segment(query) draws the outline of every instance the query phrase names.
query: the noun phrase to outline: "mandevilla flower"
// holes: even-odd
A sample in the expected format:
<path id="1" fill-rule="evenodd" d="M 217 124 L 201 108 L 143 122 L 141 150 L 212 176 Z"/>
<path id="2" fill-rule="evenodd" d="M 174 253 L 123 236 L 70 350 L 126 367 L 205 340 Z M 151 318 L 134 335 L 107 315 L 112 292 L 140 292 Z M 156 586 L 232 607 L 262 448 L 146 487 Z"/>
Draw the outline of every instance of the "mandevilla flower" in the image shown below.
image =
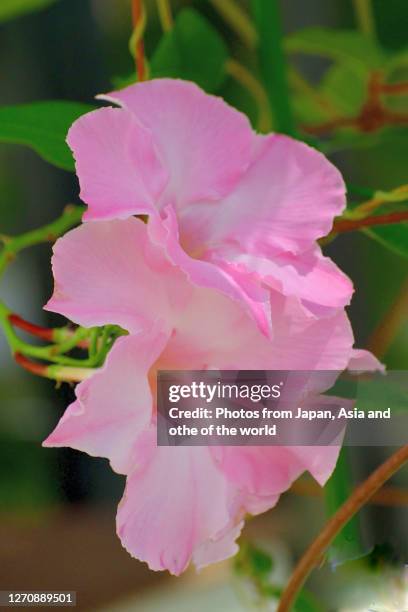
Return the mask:
<path id="1" fill-rule="evenodd" d="M 323 256 L 316 241 L 330 231 L 334 217 L 340 214 L 345 205 L 345 187 L 340 173 L 322 154 L 300 142 L 279 134 L 260 135 L 253 132 L 246 117 L 218 98 L 206 94 L 192 83 L 168 79 L 160 79 L 134 85 L 101 98 L 117 103 L 121 108 L 102 108 L 81 117 L 70 129 L 67 140 L 74 154 L 83 200 L 89 205 L 84 220 L 123 219 L 133 215 L 148 215 L 151 240 L 165 244 L 172 262 L 184 269 L 196 285 L 217 289 L 246 305 L 266 335 L 273 325 L 270 308 L 270 289 L 298 297 L 303 307 L 316 316 L 324 316 L 334 308 L 344 307 L 351 299 L 352 285 L 331 260 Z"/>
<path id="2" fill-rule="evenodd" d="M 240 303 L 213 288 L 192 283 L 184 267 L 175 265 L 167 244 L 159 245 L 152 239 L 148 224 L 134 217 L 123 220 L 89 222 L 70 232 L 56 242 L 53 260 L 55 293 L 46 307 L 86 326 L 118 324 L 130 332 L 116 341 L 103 367 L 76 388 L 76 401 L 70 405 L 54 431 L 45 442 L 45 446 L 69 446 L 96 456 L 108 457 L 114 471 L 127 476 L 126 490 L 117 514 L 117 530 L 123 544 L 132 555 L 146 562 L 155 570 L 167 569 L 177 575 L 192 561 L 199 567 L 234 554 L 245 513 L 259 513 L 273 506 L 279 496 L 306 469 L 323 485 L 337 462 L 338 447 L 157 447 L 156 440 L 155 376 L 158 369 L 272 369 L 343 370 L 353 358 L 354 365 L 371 358 L 364 353 L 354 351 L 352 332 L 344 310 L 337 309 L 319 319 L 303 308 L 296 297 L 286 297 L 273 288 L 269 292 L 272 329 L 268 339 Z M 209 196 L 216 189 L 202 184 L 195 187 L 196 194 Z M 115 111 L 108 110 L 109 116 L 123 117 Z M 216 164 L 212 169 L 215 175 L 221 170 Z M 119 133 L 112 131 L 109 136 L 114 140 Z M 98 170 L 95 182 L 103 180 Z M 229 184 L 236 179 L 231 170 Z"/>

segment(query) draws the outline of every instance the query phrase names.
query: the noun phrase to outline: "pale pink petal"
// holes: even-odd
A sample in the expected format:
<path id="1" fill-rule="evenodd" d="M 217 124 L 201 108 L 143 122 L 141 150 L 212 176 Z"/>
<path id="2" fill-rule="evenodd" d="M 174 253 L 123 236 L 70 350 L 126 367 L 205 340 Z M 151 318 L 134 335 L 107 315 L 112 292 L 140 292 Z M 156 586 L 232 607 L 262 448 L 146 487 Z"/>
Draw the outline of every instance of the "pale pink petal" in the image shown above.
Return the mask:
<path id="1" fill-rule="evenodd" d="M 90 206 L 84 216 L 84 220 L 97 219 L 112 219 L 125 218 L 134 214 L 150 213 L 154 209 L 155 204 L 167 181 L 167 175 L 158 159 L 150 131 L 138 123 L 134 115 L 121 109 L 103 108 L 84 115 L 74 122 L 68 133 L 67 141 L 73 152 L 76 162 L 76 169 L 81 188 L 81 199 Z"/>
<path id="2" fill-rule="evenodd" d="M 316 239 L 326 235 L 331 229 L 334 217 L 340 214 L 345 206 L 345 187 L 340 173 L 321 153 L 303 143 L 282 135 L 258 136 L 257 155 L 249 169 L 236 188 L 219 206 L 219 210 L 208 233 L 214 245 L 232 241 L 239 245 L 244 252 L 261 255 L 268 257 L 271 248 L 298 253 L 309 249 Z"/>
<path id="3" fill-rule="evenodd" d="M 133 336 L 120 337 L 111 350 L 103 367 L 90 378 L 78 385 L 76 389 L 77 400 L 68 407 L 55 429 L 42 444 L 48 447 L 63 447 L 68 446 L 95 456 L 105 457 L 109 459 L 114 470 L 120 473 L 126 473 L 135 468 L 135 458 L 132 453 L 135 441 L 151 422 L 153 409 L 152 395 L 148 379 L 148 372 L 160 353 L 167 339 L 166 335 L 159 331 L 151 330 L 151 332 Z"/>
<path id="4" fill-rule="evenodd" d="M 259 497 L 276 496 L 287 490 L 295 479 L 303 472 L 305 468 L 288 447 L 272 446 L 227 446 L 223 447 L 212 447 L 211 451 L 223 473 L 233 484 L 251 495 Z"/>
<path id="5" fill-rule="evenodd" d="M 214 539 L 230 525 L 231 520 L 228 508 L 228 500 L 230 493 L 230 486 L 214 462 L 207 448 L 203 447 L 157 447 L 150 461 L 143 468 L 135 470 L 128 478 L 125 494 L 119 506 L 117 518 L 117 529 L 123 545 L 131 555 L 146 562 L 153 571 L 166 569 L 173 574 L 177 575 L 184 571 L 195 553 L 205 543 Z M 214 560 L 219 557 L 220 551 L 214 548 Z M 208 554 L 205 561 L 210 562 Z"/>
<path id="6" fill-rule="evenodd" d="M 339 443 L 326 446 L 306 446 L 290 447 L 291 452 L 298 460 L 302 462 L 305 471 L 309 471 L 317 482 L 322 486 L 324 486 L 334 470 L 336 465 L 341 446 L 341 439 L 339 439 Z"/>
<path id="7" fill-rule="evenodd" d="M 217 291 L 206 289 L 196 289 L 188 307 L 181 315 L 175 326 L 171 339 L 161 357 L 160 363 L 167 364 L 160 369 L 259 369 L 266 368 L 273 363 L 273 347 L 267 339 L 258 329 L 240 305 L 222 295 Z"/>
<path id="8" fill-rule="evenodd" d="M 253 515 L 257 515 L 265 512 L 269 510 L 275 506 L 279 502 L 280 495 L 273 495 L 265 496 L 253 495 L 246 493 L 246 494 L 243 500 L 243 508 L 245 512 Z"/>
<path id="9" fill-rule="evenodd" d="M 375 372 L 373 371 L 385 372 L 385 366 L 370 352 L 366 350 L 362 349 L 353 349 L 350 361 L 347 368 L 351 371 L 360 372 Z"/>
<path id="10" fill-rule="evenodd" d="M 275 504 L 280 494 L 290 488 L 293 482 L 305 471 L 309 471 L 318 482 L 323 485 L 334 470 L 344 433 L 343 429 L 335 433 L 331 443 L 324 446 L 311 445 L 307 446 L 236 446 L 212 447 L 211 451 L 220 468 L 231 483 L 249 496 L 246 502 L 246 510 L 254 513 L 264 511 Z M 325 404 L 343 405 L 343 401 L 338 398 L 318 396 L 325 400 Z M 299 430 L 295 440 L 300 439 L 302 424 L 297 423 Z M 320 428 L 316 427 L 316 443 L 319 439 Z M 297 424 L 291 423 L 291 434 Z M 307 402 L 302 403 L 302 407 L 308 409 Z M 316 402 L 310 402 L 310 407 L 315 407 Z"/>
<path id="11" fill-rule="evenodd" d="M 345 432 L 344 420 L 331 423 L 329 428 L 325 433 L 325 438 L 329 433 L 332 437 L 329 444 L 319 445 L 320 426 L 316 424 L 316 444 L 307 446 L 295 445 L 288 447 L 293 456 L 302 464 L 304 470 L 308 471 L 321 486 L 325 484 L 331 475 L 335 468 L 340 450 L 342 445 Z M 331 408 L 335 414 L 339 408 L 353 409 L 354 401 L 330 395 L 314 395 L 313 393 L 301 403 L 303 410 L 317 410 Z M 329 388 L 335 383 L 335 377 L 333 377 L 329 384 L 323 384 Z M 325 383 L 323 376 L 317 376 L 316 381 L 320 380 Z M 302 427 L 301 421 L 298 426 Z M 325 389 L 321 389 L 317 391 L 322 391 Z"/>
<path id="12" fill-rule="evenodd" d="M 180 80 L 164 79 L 157 79 L 136 84 L 122 90 L 100 97 L 120 104 L 125 109 L 132 111 L 140 123 L 151 130 L 161 159 L 170 175 L 170 183 L 166 191 L 167 203 L 177 203 L 181 205 L 204 199 L 216 200 L 230 192 L 250 162 L 254 136 L 247 117 L 226 104 L 222 99 L 205 93 L 193 83 Z"/>
<path id="13" fill-rule="evenodd" d="M 241 521 L 234 525 L 218 538 L 205 541 L 199 546 L 198 546 L 194 552 L 192 560 L 197 569 L 200 569 L 210 564 L 222 561 L 238 553 L 239 547 L 236 541 L 242 530 L 244 523 L 245 522 Z"/>
<path id="14" fill-rule="evenodd" d="M 56 242 L 52 261 L 55 284 L 54 294 L 45 308 L 59 313 L 84 326 L 95 326 L 107 324 L 118 324 L 129 331 L 136 332 L 142 328 L 149 328 L 156 319 L 170 324 L 174 307 L 184 302 L 191 291 L 183 274 L 168 261 L 159 247 L 153 247 L 148 238 L 145 223 L 135 218 L 125 220 L 106 222 L 90 222 L 71 231 Z"/>

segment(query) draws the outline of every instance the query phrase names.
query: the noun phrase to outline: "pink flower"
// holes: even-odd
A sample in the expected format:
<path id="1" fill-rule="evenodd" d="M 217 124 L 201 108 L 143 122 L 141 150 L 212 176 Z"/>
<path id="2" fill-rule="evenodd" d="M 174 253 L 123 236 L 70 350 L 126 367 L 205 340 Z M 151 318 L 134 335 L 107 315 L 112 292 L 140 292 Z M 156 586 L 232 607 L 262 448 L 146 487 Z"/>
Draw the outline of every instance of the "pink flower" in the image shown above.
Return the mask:
<path id="1" fill-rule="evenodd" d="M 345 312 L 338 308 L 320 320 L 306 311 L 295 298 L 288 298 L 272 288 L 269 299 L 273 325 L 270 339 L 263 334 L 240 304 L 215 289 L 192 284 L 183 268 L 175 265 L 165 248 L 152 241 L 148 226 L 134 217 L 124 220 L 89 222 L 70 232 L 55 244 L 53 263 L 56 291 L 46 307 L 86 326 L 117 324 L 131 332 L 116 341 L 103 367 L 76 388 L 76 401 L 70 405 L 54 431 L 44 443 L 48 446 L 67 446 L 109 459 L 113 469 L 127 477 L 126 490 L 117 514 L 117 530 L 123 544 L 132 555 L 146 562 L 155 570 L 167 569 L 177 575 L 192 561 L 199 567 L 232 555 L 236 550 L 235 541 L 241 529 L 244 514 L 261 512 L 273 506 L 279 497 L 303 471 L 308 470 L 322 485 L 330 475 L 336 462 L 338 447 L 231 447 L 227 448 L 187 447 L 156 447 L 155 377 L 157 369 L 345 369 L 351 358 L 364 359 L 366 355 L 352 350 L 353 337 Z"/>
<path id="2" fill-rule="evenodd" d="M 304 144 L 285 136 L 274 134 L 263 136 L 252 131 L 246 117 L 217 98 L 206 94 L 192 83 L 168 79 L 160 79 L 134 85 L 103 98 L 121 106 L 103 108 L 83 116 L 72 125 L 67 139 L 75 157 L 82 198 L 89 206 L 84 218 L 88 220 L 124 219 L 133 215 L 148 214 L 151 240 L 166 245 L 171 261 L 186 271 L 195 285 L 217 289 L 229 296 L 244 303 L 264 333 L 269 334 L 271 329 L 270 290 L 276 290 L 287 296 L 296 296 L 304 308 L 316 316 L 325 316 L 334 308 L 344 307 L 351 299 L 352 285 L 331 260 L 323 256 L 315 240 L 329 233 L 334 217 L 340 214 L 345 204 L 345 188 L 340 174 L 322 154 Z"/>

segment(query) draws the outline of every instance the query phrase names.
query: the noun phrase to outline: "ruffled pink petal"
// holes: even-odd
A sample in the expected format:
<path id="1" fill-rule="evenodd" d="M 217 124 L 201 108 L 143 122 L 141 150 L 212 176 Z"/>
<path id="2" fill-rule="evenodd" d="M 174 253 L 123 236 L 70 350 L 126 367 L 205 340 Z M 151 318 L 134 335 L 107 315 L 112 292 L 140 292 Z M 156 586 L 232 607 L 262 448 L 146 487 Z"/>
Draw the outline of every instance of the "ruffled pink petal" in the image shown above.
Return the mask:
<path id="1" fill-rule="evenodd" d="M 231 527 L 223 534 L 218 538 L 206 541 L 196 548 L 193 554 L 192 560 L 197 569 L 200 569 L 210 564 L 222 561 L 235 555 L 238 551 L 239 547 L 236 541 L 242 530 L 244 523 L 245 522 L 241 521 Z"/>
<path id="2" fill-rule="evenodd" d="M 297 255 L 290 253 L 276 253 L 268 259 L 254 255 L 240 253 L 238 247 L 226 248 L 213 253 L 211 260 L 221 266 L 238 280 L 241 276 L 246 277 L 252 272 L 253 281 L 259 285 L 263 283 L 281 292 L 287 296 L 297 296 L 310 311 L 319 316 L 323 316 L 334 308 L 344 307 L 350 303 L 353 290 L 352 282 L 336 265 L 331 259 L 324 257 L 318 246 Z"/>
<path id="3" fill-rule="evenodd" d="M 249 272 L 244 271 L 237 274 L 225 267 L 223 262 L 213 263 L 204 259 L 197 259 L 190 256 L 183 248 L 180 241 L 177 221 L 173 207 L 167 206 L 161 217 L 157 215 L 150 217 L 148 225 L 148 231 L 153 243 L 160 245 L 166 250 L 168 256 L 173 263 L 184 271 L 191 283 L 198 287 L 214 289 L 231 298 L 242 305 L 258 324 L 259 328 L 265 335 L 269 335 L 271 325 L 270 318 L 269 291 Z"/>
<path id="4" fill-rule="evenodd" d="M 323 155 L 307 145 L 282 135 L 258 136 L 257 154 L 251 166 L 234 191 L 220 203 L 219 210 L 211 228 L 211 240 L 214 245 L 233 241 L 245 252 L 268 257 L 271 249 L 298 253 L 309 249 L 316 239 L 326 235 L 331 229 L 334 217 L 340 214 L 345 205 L 345 187 L 340 173 Z"/>
<path id="5" fill-rule="evenodd" d="M 135 467 L 135 457 L 132 452 L 136 440 L 150 424 L 153 410 L 152 395 L 148 380 L 149 370 L 160 354 L 167 339 L 164 333 L 153 331 L 140 335 L 122 337 L 118 339 L 109 354 L 103 367 L 90 378 L 78 385 L 76 389 L 77 400 L 68 407 L 55 429 L 42 444 L 47 447 L 70 447 L 87 453 L 92 456 L 108 457 L 114 470 L 120 473 L 126 474 Z"/>
<path id="6" fill-rule="evenodd" d="M 151 132 L 140 124 L 132 114 L 121 109 L 105 108 L 84 115 L 74 122 L 68 133 L 67 141 L 75 157 L 77 174 L 80 182 L 82 200 L 90 206 L 84 216 L 84 220 L 99 219 L 120 219 L 136 214 L 150 213 L 167 182 L 168 177 L 156 154 Z"/>
<path id="7" fill-rule="evenodd" d="M 135 217 L 126 220 L 106 222 L 90 222 L 71 231 L 56 242 L 52 261 L 55 283 L 54 294 L 45 308 L 59 313 L 80 324 L 88 327 L 116 323 L 131 332 L 149 328 L 155 320 L 162 320 L 170 324 L 173 310 L 184 303 L 191 291 L 185 280 L 185 276 L 168 261 L 159 247 L 152 246 L 148 238 L 146 225 Z"/>
<path id="8" fill-rule="evenodd" d="M 271 369 L 292 370 L 332 370 L 340 372 L 346 368 L 351 355 L 354 340 L 350 323 L 344 310 L 336 310 L 332 314 L 318 320 L 313 314 L 308 314 L 296 298 L 287 298 L 277 292 L 271 291 L 272 326 L 273 330 L 272 342 L 274 357 Z"/>
<path id="9" fill-rule="evenodd" d="M 197 550 L 197 562 L 204 560 L 208 563 L 219 558 L 221 551 L 216 547 L 211 551 L 203 549 L 203 545 L 213 540 L 230 525 L 231 519 L 228 507 L 230 487 L 224 476 L 218 469 L 206 447 L 157 447 L 148 463 L 143 468 L 135 470 L 128 478 L 125 494 L 119 506 L 117 518 L 117 531 L 123 545 L 132 556 L 144 561 L 154 570 L 167 570 L 173 574 L 178 575 L 185 570 Z M 231 551 L 231 538 L 228 538 L 228 546 L 224 552 Z"/>
<path id="10" fill-rule="evenodd" d="M 124 108 L 133 112 L 139 122 L 151 131 L 161 159 L 170 175 L 170 183 L 166 192 L 167 203 L 174 202 L 181 206 L 201 199 L 217 200 L 230 192 L 250 162 L 254 136 L 247 117 L 229 106 L 220 98 L 208 95 L 193 83 L 180 80 L 164 79 L 158 79 L 134 85 L 100 98 L 118 103 Z"/>
<path id="11" fill-rule="evenodd" d="M 334 311 L 332 315 L 319 319 L 307 313 L 295 298 L 289 299 L 278 293 L 271 292 L 272 334 L 269 340 L 259 330 L 241 306 L 214 290 L 198 288 L 194 291 L 186 309 L 174 323 L 174 332 L 161 358 L 168 364 L 177 364 L 176 368 L 168 367 L 161 369 L 221 369 L 332 370 L 340 372 L 346 368 L 351 354 L 354 340 L 350 324 L 343 310 Z"/>

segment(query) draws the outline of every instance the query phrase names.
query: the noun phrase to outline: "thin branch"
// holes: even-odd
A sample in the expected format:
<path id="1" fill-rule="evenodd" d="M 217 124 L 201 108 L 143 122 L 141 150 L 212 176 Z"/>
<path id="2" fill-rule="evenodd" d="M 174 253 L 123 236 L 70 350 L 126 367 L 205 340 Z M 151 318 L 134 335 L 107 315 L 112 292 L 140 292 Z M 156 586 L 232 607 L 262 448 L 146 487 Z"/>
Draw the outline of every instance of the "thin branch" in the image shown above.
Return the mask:
<path id="1" fill-rule="evenodd" d="M 157 4 L 158 12 L 162 28 L 165 33 L 171 30 L 173 26 L 173 19 L 169 0 L 157 0 Z"/>
<path id="2" fill-rule="evenodd" d="M 132 0 L 132 13 L 133 31 L 134 47 L 136 71 L 138 81 L 143 81 L 146 77 L 146 63 L 145 61 L 143 35 L 145 26 L 145 13 L 142 0 Z"/>
<path id="3" fill-rule="evenodd" d="M 336 234 L 359 230 L 363 228 L 381 225 L 386 225 L 395 224 L 408 221 L 408 211 L 399 211 L 395 212 L 358 219 L 339 219 L 335 221 L 333 228 L 333 233 Z"/>
<path id="4" fill-rule="evenodd" d="M 60 343 L 76 337 L 76 331 L 68 327 L 69 326 L 54 328 L 48 328 L 40 326 L 25 320 L 17 314 L 12 313 L 8 316 L 11 325 L 20 329 L 33 336 L 41 339 L 47 342 Z M 77 342 L 76 346 L 83 348 L 88 348 L 90 340 L 84 339 Z"/>
<path id="5" fill-rule="evenodd" d="M 84 208 L 80 206 L 69 205 L 65 209 L 61 217 L 49 224 L 38 229 L 26 233 L 19 236 L 7 238 L 1 251 L 0 252 L 0 275 L 2 274 L 9 263 L 14 260 L 17 254 L 25 248 L 46 242 L 54 242 L 60 236 L 80 222 L 83 214 Z"/>
<path id="6" fill-rule="evenodd" d="M 214 7 L 241 39 L 245 45 L 251 48 L 255 48 L 257 41 L 257 33 L 251 22 L 249 17 L 234 0 L 210 0 L 210 1 Z"/>
<path id="7" fill-rule="evenodd" d="M 12 325 L 22 330 L 31 335 L 46 341 L 49 342 L 54 342 L 54 334 L 55 330 L 52 328 L 46 328 L 32 323 L 13 313 L 11 313 L 8 318 L 11 324 Z"/>
<path id="8" fill-rule="evenodd" d="M 61 382 L 80 382 L 92 376 L 96 370 L 92 368 L 84 368 L 67 366 L 51 365 L 44 364 L 34 361 L 19 353 L 15 353 L 14 357 L 16 362 L 24 369 L 29 372 L 38 376 Z"/>
<path id="9" fill-rule="evenodd" d="M 380 506 L 395 507 L 403 507 L 408 506 L 408 491 L 394 486 L 383 486 L 378 492 L 374 494 L 369 503 Z M 311 480 L 307 481 L 298 480 L 291 487 L 290 492 L 296 495 L 312 497 L 322 497 L 323 493 L 323 489 L 315 482 Z"/>
<path id="10" fill-rule="evenodd" d="M 356 17 L 357 22 L 360 30 L 364 35 L 374 40 L 376 39 L 376 29 L 371 0 L 353 0 L 354 9 Z"/>
<path id="11" fill-rule="evenodd" d="M 376 191 L 372 198 L 362 203 L 353 210 L 353 218 L 361 218 L 366 217 L 376 210 L 381 205 L 389 203 L 402 202 L 408 199 L 408 185 L 404 184 L 388 192 L 380 191 Z"/>
<path id="12" fill-rule="evenodd" d="M 403 94 L 408 94 L 408 82 L 401 82 L 397 83 L 391 83 L 387 84 L 385 83 L 381 85 L 381 91 L 386 94 L 396 94 L 394 95 Z"/>
<path id="13" fill-rule="evenodd" d="M 260 132 L 267 133 L 271 128 L 271 116 L 266 92 L 263 86 L 247 68 L 238 62 L 232 59 L 227 60 L 226 68 L 227 72 L 251 94 L 257 105 L 258 109 L 258 126 Z"/>
<path id="14" fill-rule="evenodd" d="M 304 132 L 314 135 L 323 135 L 340 128 L 351 128 L 364 133 L 369 133 L 374 132 L 389 125 L 408 125 L 408 114 L 392 111 L 384 105 L 381 99 L 382 95 L 392 93 L 403 93 L 408 91 L 408 84 L 405 82 L 401 83 L 387 84 L 383 84 L 383 74 L 378 71 L 374 71 L 370 76 L 367 91 L 367 98 L 357 115 L 353 117 L 335 117 L 329 120 L 316 125 L 301 125 Z"/>
<path id="15" fill-rule="evenodd" d="M 394 303 L 383 319 L 375 329 L 368 342 L 367 348 L 377 356 L 381 358 L 385 355 L 388 349 L 396 337 L 404 321 L 408 320 L 408 276 L 401 288 L 397 297 Z"/>
<path id="16" fill-rule="evenodd" d="M 323 529 L 304 554 L 297 565 L 281 597 L 277 612 L 288 612 L 294 604 L 302 586 L 313 569 L 319 562 L 327 549 L 336 536 L 347 522 L 363 507 L 391 476 L 397 472 L 408 460 L 408 444 L 398 450 L 369 476 L 366 481 L 359 485 L 348 499 L 339 509 L 326 524 Z"/>

